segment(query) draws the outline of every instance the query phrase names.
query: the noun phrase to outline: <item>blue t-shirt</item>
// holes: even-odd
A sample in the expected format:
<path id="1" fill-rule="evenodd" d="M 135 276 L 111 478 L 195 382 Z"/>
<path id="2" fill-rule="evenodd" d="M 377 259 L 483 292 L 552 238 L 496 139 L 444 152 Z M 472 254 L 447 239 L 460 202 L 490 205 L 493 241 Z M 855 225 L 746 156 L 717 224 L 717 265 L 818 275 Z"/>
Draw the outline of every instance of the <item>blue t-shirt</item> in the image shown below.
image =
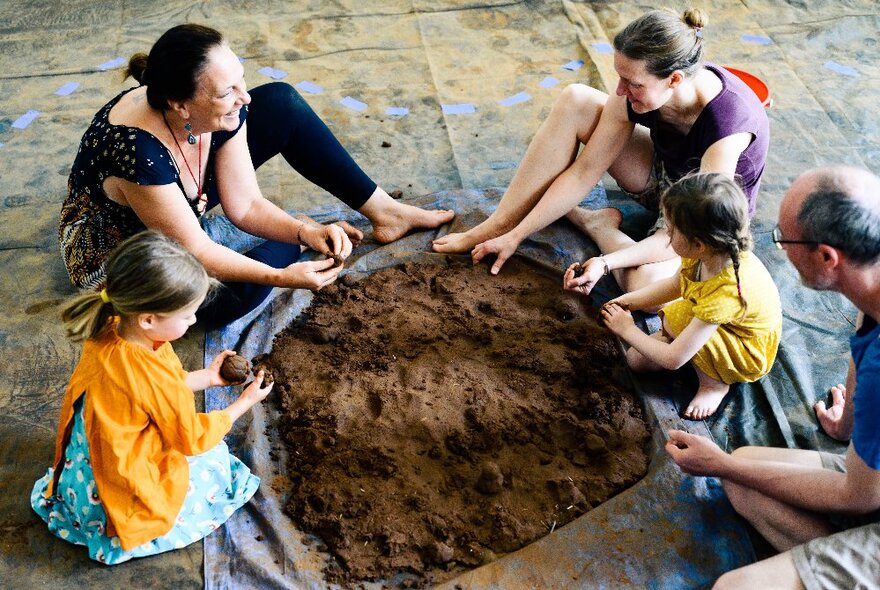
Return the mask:
<path id="1" fill-rule="evenodd" d="M 872 469 L 880 470 L 880 326 L 875 319 L 865 315 L 861 328 L 850 339 L 851 352 L 856 371 L 856 393 L 854 403 L 854 428 L 851 441 L 858 456 Z"/>

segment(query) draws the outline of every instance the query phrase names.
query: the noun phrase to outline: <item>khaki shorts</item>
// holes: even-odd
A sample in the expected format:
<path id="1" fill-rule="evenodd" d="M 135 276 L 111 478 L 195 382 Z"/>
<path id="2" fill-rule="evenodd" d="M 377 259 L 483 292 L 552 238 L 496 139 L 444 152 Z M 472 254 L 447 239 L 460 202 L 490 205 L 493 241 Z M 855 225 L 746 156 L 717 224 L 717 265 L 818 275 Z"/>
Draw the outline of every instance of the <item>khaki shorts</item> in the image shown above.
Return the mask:
<path id="1" fill-rule="evenodd" d="M 801 581 L 808 590 L 831 589 L 849 590 L 856 589 L 880 588 L 880 510 L 863 516 L 829 515 L 831 523 L 842 528 L 841 532 L 813 540 L 793 548 L 791 553 Z M 845 473 L 845 456 L 820 451 L 824 468 Z"/>
<path id="2" fill-rule="evenodd" d="M 631 198 L 647 209 L 658 213 L 657 220 L 648 232 L 649 237 L 666 226 L 662 211 L 660 207 L 660 203 L 662 195 L 673 183 L 666 172 L 662 159 L 654 152 L 650 174 L 645 189 L 638 193 L 624 192 Z"/>

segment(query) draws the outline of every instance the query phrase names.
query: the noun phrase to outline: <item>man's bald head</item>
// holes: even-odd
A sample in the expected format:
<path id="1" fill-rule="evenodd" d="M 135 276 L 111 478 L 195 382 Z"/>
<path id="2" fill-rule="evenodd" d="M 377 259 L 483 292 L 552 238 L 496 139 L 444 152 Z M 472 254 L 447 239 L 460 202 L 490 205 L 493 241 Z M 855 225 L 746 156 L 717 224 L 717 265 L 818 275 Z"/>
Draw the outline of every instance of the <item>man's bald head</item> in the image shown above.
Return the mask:
<path id="1" fill-rule="evenodd" d="M 788 238 L 830 245 L 842 252 L 851 262 L 859 265 L 872 264 L 880 261 L 880 178 L 865 169 L 847 166 L 838 166 L 811 170 L 801 175 L 794 181 L 783 199 L 780 210 L 780 226 Z"/>

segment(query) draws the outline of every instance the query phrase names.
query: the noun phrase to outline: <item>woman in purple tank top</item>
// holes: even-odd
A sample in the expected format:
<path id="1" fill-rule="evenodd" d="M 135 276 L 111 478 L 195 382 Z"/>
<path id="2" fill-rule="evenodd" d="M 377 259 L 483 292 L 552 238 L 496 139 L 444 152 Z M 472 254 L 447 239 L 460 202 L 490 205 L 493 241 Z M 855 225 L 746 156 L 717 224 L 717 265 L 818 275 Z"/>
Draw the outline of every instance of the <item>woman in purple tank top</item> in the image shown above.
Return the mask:
<path id="1" fill-rule="evenodd" d="M 565 272 L 565 288 L 588 294 L 601 277 L 611 271 L 625 292 L 675 274 L 680 266 L 661 218 L 649 236 L 638 243 L 619 230 L 622 214 L 613 207 L 591 211 L 576 206 L 606 172 L 644 206 L 659 212 L 659 196 L 668 185 L 691 171 L 724 173 L 738 180 L 749 200 L 749 214 L 753 214 L 769 141 L 768 121 L 762 104 L 746 85 L 722 68 L 703 62 L 703 28 L 707 19 L 699 9 L 688 9 L 682 16 L 662 10 L 650 11 L 630 24 L 614 38 L 614 66 L 620 78 L 614 97 L 579 83 L 565 88 L 545 122 L 540 126 L 496 211 L 482 223 L 466 232 L 450 234 L 434 240 L 433 249 L 439 252 L 471 252 L 474 264 L 494 253 L 497 257 L 490 271 L 495 275 L 524 239 L 564 215 L 596 242 L 602 254 L 583 263 L 584 273 L 575 278 L 575 264 Z"/>

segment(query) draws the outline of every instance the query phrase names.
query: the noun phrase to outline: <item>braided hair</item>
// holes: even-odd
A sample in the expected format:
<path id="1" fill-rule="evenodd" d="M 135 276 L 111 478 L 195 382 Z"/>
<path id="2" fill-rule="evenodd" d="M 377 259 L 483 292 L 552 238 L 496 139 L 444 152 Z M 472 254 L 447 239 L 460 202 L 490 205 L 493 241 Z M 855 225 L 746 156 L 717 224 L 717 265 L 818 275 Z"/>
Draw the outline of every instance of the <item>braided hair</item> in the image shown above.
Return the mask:
<path id="1" fill-rule="evenodd" d="M 698 241 L 714 252 L 728 255 L 732 262 L 737 284 L 737 292 L 743 307 L 740 317 L 745 315 L 748 304 L 742 292 L 739 270 L 741 253 L 752 249 L 753 242 L 749 222 L 747 198 L 737 183 L 727 175 L 716 173 L 694 173 L 684 177 L 669 187 L 662 197 L 662 207 L 666 218 L 672 226 L 690 241 Z"/>

